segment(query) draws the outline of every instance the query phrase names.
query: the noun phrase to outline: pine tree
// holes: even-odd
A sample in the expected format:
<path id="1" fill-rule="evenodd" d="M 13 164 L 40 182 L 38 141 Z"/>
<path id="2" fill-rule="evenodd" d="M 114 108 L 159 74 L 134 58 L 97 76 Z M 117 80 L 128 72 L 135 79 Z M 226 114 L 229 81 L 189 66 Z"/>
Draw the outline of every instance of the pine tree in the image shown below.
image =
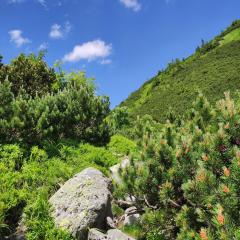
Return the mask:
<path id="1" fill-rule="evenodd" d="M 225 98 L 217 103 L 216 107 L 211 106 L 201 93 L 194 103 L 191 111 L 185 116 L 180 124 L 176 121 L 167 121 L 165 125 L 159 129 L 148 124 L 150 120 L 142 120 L 143 125 L 137 125 L 137 131 L 139 139 L 139 153 L 133 156 L 128 168 L 122 170 L 123 184 L 117 188 L 123 196 L 129 195 L 136 200 L 136 204 L 140 211 L 144 211 L 141 222 L 143 231 L 142 235 L 147 239 L 176 239 L 180 240 L 193 239 L 209 240 L 218 239 L 222 240 L 233 239 L 239 239 L 240 220 L 240 194 L 239 190 L 240 176 L 240 152 L 239 145 L 240 104 L 236 105 L 230 97 L 229 93 L 225 93 Z"/>

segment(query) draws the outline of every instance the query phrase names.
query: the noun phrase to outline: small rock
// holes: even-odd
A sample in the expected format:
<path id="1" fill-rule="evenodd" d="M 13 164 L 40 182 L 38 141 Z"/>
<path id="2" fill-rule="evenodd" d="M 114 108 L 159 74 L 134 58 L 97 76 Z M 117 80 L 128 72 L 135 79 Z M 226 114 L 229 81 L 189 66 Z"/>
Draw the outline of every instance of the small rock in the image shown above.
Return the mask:
<path id="1" fill-rule="evenodd" d="M 116 228 L 116 225 L 114 221 L 111 217 L 107 217 L 107 225 L 111 228 Z"/>
<path id="2" fill-rule="evenodd" d="M 127 215 L 131 215 L 137 213 L 137 208 L 134 206 L 131 207 L 125 210 L 125 214 Z"/>
<path id="3" fill-rule="evenodd" d="M 134 225 L 135 224 L 139 221 L 140 217 L 140 214 L 132 214 L 134 215 L 125 216 L 123 223 L 124 226 Z"/>
<path id="4" fill-rule="evenodd" d="M 90 229 L 89 231 L 88 240 L 135 240 L 135 239 L 127 235 L 121 231 L 117 229 L 114 229 L 110 230 L 105 234 L 100 231 L 96 229 Z"/>
<path id="5" fill-rule="evenodd" d="M 112 229 L 108 231 L 107 234 L 108 240 L 135 240 L 135 239 L 127 235 L 121 231 L 117 229 Z"/>
<path id="6" fill-rule="evenodd" d="M 137 208 L 133 206 L 134 207 L 131 207 L 125 210 L 125 212 L 123 224 L 125 226 L 136 224 L 139 220 L 140 218 L 140 214 L 137 212 Z"/>
<path id="7" fill-rule="evenodd" d="M 121 162 L 121 163 L 115 165 L 110 168 L 111 177 L 115 182 L 120 184 L 122 182 L 121 177 L 119 173 L 120 169 L 125 169 L 128 165 L 129 167 L 130 162 L 128 158 L 124 159 Z"/>
<path id="8" fill-rule="evenodd" d="M 106 234 L 103 233 L 96 229 L 90 229 L 88 235 L 88 240 L 106 240 L 108 239 Z"/>

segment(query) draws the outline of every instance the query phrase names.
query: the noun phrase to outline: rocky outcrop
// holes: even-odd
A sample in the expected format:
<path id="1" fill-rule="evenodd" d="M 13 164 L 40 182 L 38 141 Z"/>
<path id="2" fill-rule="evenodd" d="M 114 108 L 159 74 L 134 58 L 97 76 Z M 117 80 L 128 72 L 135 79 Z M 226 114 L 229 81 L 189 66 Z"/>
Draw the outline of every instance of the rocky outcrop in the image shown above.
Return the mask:
<path id="1" fill-rule="evenodd" d="M 88 237 L 88 240 L 135 240 L 135 239 L 127 235 L 121 231 L 117 229 L 113 229 L 109 230 L 106 234 L 104 234 L 98 230 L 96 229 L 90 229 Z"/>
<path id="2" fill-rule="evenodd" d="M 106 219 L 108 216 L 112 216 L 111 209 L 111 193 L 110 191 L 111 183 L 109 179 L 103 176 L 103 175 L 100 171 L 93 168 L 87 168 L 69 180 L 50 198 L 50 202 L 53 206 L 53 210 L 52 214 L 55 220 L 56 225 L 61 228 L 68 230 L 72 235 L 78 239 L 87 239 L 88 231 L 89 228 L 93 228 L 106 229 Z"/>

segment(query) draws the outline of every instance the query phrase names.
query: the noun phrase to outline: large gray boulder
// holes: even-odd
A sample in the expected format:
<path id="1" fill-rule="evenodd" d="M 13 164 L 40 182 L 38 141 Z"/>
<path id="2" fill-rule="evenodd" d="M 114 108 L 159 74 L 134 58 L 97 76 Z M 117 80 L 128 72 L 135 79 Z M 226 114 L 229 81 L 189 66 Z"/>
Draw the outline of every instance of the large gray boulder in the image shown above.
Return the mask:
<path id="1" fill-rule="evenodd" d="M 100 171 L 93 168 L 87 168 L 66 182 L 50 199 L 53 209 L 52 215 L 57 226 L 70 232 L 75 237 L 82 240 L 87 239 L 88 231 L 89 228 L 93 228 L 106 229 L 106 219 L 108 216 L 112 216 L 111 209 L 111 194 L 110 189 L 111 185 L 111 181 L 103 175 Z"/>

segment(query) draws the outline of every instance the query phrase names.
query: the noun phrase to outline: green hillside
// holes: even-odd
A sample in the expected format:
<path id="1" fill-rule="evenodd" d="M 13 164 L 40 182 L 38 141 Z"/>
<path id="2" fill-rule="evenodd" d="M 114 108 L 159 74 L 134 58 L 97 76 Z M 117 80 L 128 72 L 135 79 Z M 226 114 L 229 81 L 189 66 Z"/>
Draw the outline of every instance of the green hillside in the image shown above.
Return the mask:
<path id="1" fill-rule="evenodd" d="M 176 60 L 168 65 L 164 71 L 160 71 L 155 77 L 145 83 L 141 88 L 134 92 L 123 102 L 119 105 L 128 107 L 133 117 L 139 115 L 150 114 L 157 120 L 161 121 L 165 120 L 170 109 L 177 114 L 182 114 L 189 108 L 196 97 L 197 92 L 200 90 L 212 103 L 223 97 L 223 93 L 229 90 L 234 98 L 236 95 L 236 90 L 240 89 L 240 20 L 231 23 L 233 24 L 210 42 L 202 42 L 201 46 L 197 48 L 195 53 L 186 59 L 180 60 Z"/>

